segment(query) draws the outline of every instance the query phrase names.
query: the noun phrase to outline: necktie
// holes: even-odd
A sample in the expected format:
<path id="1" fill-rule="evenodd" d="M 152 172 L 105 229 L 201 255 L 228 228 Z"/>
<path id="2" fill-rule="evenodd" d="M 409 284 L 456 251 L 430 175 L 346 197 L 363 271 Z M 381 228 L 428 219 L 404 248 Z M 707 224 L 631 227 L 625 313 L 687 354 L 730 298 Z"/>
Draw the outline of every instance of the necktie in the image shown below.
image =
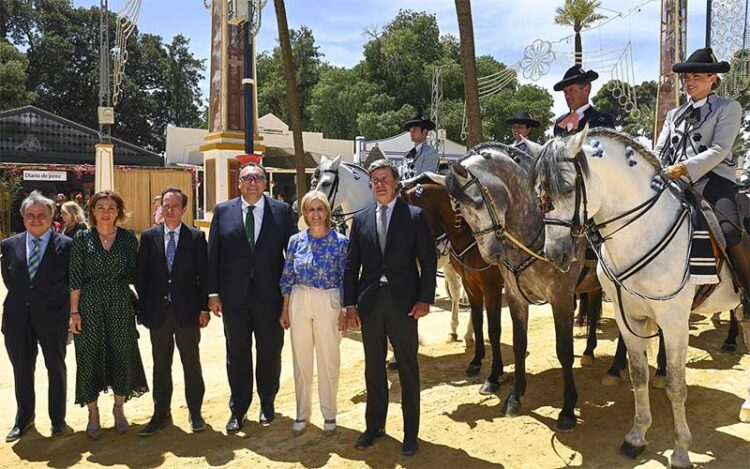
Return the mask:
<path id="1" fill-rule="evenodd" d="M 41 257 L 41 239 L 34 237 L 32 240 L 33 246 L 29 258 L 28 266 L 29 276 L 32 281 L 38 269 L 40 263 Z"/>
<path id="2" fill-rule="evenodd" d="M 250 246 L 251 250 L 254 250 L 255 244 L 255 233 L 254 235 L 255 228 L 253 211 L 255 207 L 254 205 L 249 205 L 246 215 L 245 222 L 245 227 L 247 239 Z"/>
<path id="3" fill-rule="evenodd" d="M 169 231 L 169 240 L 167 246 L 166 257 L 169 271 L 171 272 L 175 256 L 176 251 L 175 232 L 173 231 Z"/>
<path id="4" fill-rule="evenodd" d="M 378 224 L 378 240 L 380 245 L 381 253 L 385 254 L 385 250 L 387 234 L 387 214 L 388 206 L 382 204 L 379 208 L 380 212 L 380 216 Z"/>
<path id="5" fill-rule="evenodd" d="M 576 111 L 572 111 L 569 115 L 558 124 L 559 127 L 567 131 L 568 124 L 571 124 L 571 130 L 577 130 L 580 119 Z"/>

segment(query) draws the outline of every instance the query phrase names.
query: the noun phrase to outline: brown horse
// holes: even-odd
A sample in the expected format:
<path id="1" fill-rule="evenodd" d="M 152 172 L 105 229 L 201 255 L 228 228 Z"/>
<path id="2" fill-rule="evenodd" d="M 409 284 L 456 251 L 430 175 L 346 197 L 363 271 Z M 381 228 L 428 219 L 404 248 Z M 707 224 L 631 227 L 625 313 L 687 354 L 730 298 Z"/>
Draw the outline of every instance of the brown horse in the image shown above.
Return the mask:
<path id="1" fill-rule="evenodd" d="M 475 347 L 474 356 L 466 370 L 467 376 L 476 376 L 480 371 L 485 352 L 483 333 L 483 308 L 487 311 L 489 337 L 493 356 L 490 374 L 480 389 L 480 394 L 494 394 L 499 388 L 500 379 L 503 374 L 503 365 L 500 348 L 502 296 L 503 280 L 498 267 L 487 263 L 481 257 L 470 229 L 457 215 L 451 205 L 446 189 L 438 184 L 418 184 L 418 185 L 402 192 L 400 197 L 408 203 L 423 208 L 429 225 L 436 239 L 444 233 L 450 242 L 450 263 L 460 276 L 468 297 L 471 309 L 471 319 L 474 327 Z"/>

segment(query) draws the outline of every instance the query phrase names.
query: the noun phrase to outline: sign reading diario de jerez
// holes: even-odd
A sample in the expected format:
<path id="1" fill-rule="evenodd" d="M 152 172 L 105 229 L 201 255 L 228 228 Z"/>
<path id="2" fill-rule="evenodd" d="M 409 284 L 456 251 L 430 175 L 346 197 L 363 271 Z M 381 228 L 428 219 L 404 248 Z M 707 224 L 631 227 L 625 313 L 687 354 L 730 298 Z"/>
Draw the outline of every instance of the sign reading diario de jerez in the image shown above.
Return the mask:
<path id="1" fill-rule="evenodd" d="M 23 179 L 27 181 L 67 181 L 67 171 L 55 171 L 33 170 L 23 170 Z"/>

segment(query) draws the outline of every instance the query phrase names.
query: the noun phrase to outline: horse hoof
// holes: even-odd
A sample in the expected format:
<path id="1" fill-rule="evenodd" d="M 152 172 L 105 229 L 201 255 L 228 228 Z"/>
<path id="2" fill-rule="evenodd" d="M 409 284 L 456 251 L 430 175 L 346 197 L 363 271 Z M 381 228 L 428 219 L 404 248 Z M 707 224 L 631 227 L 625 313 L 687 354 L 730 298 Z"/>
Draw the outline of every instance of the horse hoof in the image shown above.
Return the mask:
<path id="1" fill-rule="evenodd" d="M 602 385 L 611 387 L 612 386 L 617 386 L 622 383 L 622 378 L 619 376 L 613 375 L 608 373 L 607 372 L 601 380 Z"/>
<path id="2" fill-rule="evenodd" d="M 652 387 L 658 389 L 666 389 L 667 385 L 667 380 L 666 376 L 660 375 L 655 375 L 652 381 Z"/>
<path id="3" fill-rule="evenodd" d="M 692 463 L 691 463 L 687 454 L 683 457 L 676 457 L 674 452 L 670 459 L 670 467 L 676 469 L 688 469 L 693 467 Z"/>
<path id="4" fill-rule="evenodd" d="M 717 328 L 720 326 L 721 322 L 720 317 L 720 313 L 716 312 L 718 313 L 714 313 L 711 317 L 711 321 L 714 327 Z"/>
<path id="5" fill-rule="evenodd" d="M 471 364 L 467 367 L 465 374 L 466 372 L 466 376 L 470 377 L 474 377 L 478 375 L 480 373 L 481 369 L 481 365 L 477 365 Z"/>
<path id="6" fill-rule="evenodd" d="M 724 342 L 719 350 L 723 353 L 735 353 L 737 349 L 737 345 L 735 344 Z"/>
<path id="7" fill-rule="evenodd" d="M 556 432 L 567 433 L 573 431 L 577 423 L 575 416 L 567 416 L 560 414 L 556 422 L 555 429 Z"/>
<path id="8" fill-rule="evenodd" d="M 580 361 L 580 365 L 583 367 L 590 367 L 594 365 L 595 361 L 595 359 L 593 355 L 583 354 L 581 357 Z"/>
<path id="9" fill-rule="evenodd" d="M 474 348 L 475 344 L 475 340 L 473 339 L 465 339 L 464 342 L 467 350 L 470 350 Z"/>
<path id="10" fill-rule="evenodd" d="M 739 420 L 742 422 L 746 423 L 750 423 L 750 407 L 742 407 L 739 416 Z"/>
<path id="11" fill-rule="evenodd" d="M 500 387 L 499 383 L 495 383 L 488 380 L 486 380 L 480 388 L 479 393 L 482 395 L 492 395 L 496 393 Z"/>
<path id="12" fill-rule="evenodd" d="M 450 336 L 449 342 L 458 342 L 458 337 L 457 333 L 451 333 Z"/>
<path id="13" fill-rule="evenodd" d="M 502 407 L 501 414 L 506 417 L 516 417 L 520 414 L 521 408 L 521 404 L 519 400 L 514 399 L 509 396 L 504 402 Z"/>
<path id="14" fill-rule="evenodd" d="M 646 446 L 639 446 L 641 447 L 634 446 L 626 441 L 624 441 L 620 447 L 620 453 L 625 456 L 631 459 L 634 459 L 641 455 L 645 450 Z"/>

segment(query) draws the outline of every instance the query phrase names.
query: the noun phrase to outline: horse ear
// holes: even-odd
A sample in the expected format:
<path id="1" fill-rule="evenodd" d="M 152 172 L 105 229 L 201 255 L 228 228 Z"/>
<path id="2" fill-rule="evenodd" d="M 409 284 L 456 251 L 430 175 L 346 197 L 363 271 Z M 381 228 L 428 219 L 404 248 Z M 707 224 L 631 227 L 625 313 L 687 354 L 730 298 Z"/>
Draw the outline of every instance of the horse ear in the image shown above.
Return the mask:
<path id="1" fill-rule="evenodd" d="M 538 157 L 541 152 L 543 148 L 543 146 L 525 138 L 526 137 L 522 137 L 523 141 L 526 145 L 533 157 Z"/>
<path id="2" fill-rule="evenodd" d="M 330 159 L 325 155 L 321 155 L 320 162 L 320 164 L 327 162 Z"/>
<path id="3" fill-rule="evenodd" d="M 588 122 L 580 133 L 575 134 L 571 142 L 568 143 L 568 148 L 571 150 L 569 155 L 573 156 L 577 155 L 581 150 L 585 142 L 589 132 L 589 127 Z"/>
<path id="4" fill-rule="evenodd" d="M 460 181 L 464 180 L 468 178 L 468 172 L 465 167 L 458 163 L 450 164 L 451 171 L 456 178 Z"/>
<path id="5" fill-rule="evenodd" d="M 339 154 L 334 158 L 332 159 L 333 163 L 333 166 L 337 166 L 340 164 L 341 158 L 341 154 Z"/>

